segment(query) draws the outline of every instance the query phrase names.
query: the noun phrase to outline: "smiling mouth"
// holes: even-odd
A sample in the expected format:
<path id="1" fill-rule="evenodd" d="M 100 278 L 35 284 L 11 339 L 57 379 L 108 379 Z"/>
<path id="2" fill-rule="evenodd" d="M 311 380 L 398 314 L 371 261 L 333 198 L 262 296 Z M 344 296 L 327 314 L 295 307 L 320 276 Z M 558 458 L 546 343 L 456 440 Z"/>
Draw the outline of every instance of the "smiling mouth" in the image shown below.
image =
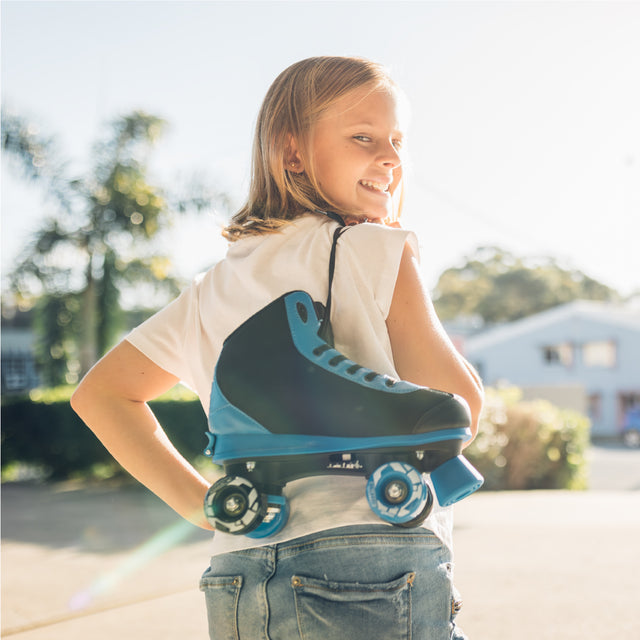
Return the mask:
<path id="1" fill-rule="evenodd" d="M 359 184 L 372 191 L 380 193 L 388 193 L 389 188 L 390 184 L 366 180 L 360 180 Z"/>

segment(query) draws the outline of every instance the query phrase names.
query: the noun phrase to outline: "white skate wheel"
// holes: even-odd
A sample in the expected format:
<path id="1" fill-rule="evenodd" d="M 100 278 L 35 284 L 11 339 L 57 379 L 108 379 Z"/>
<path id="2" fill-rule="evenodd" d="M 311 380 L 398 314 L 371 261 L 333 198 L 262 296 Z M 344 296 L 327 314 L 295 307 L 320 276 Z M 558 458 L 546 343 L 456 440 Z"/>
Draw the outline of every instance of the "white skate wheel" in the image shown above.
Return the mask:
<path id="1" fill-rule="evenodd" d="M 259 526 L 266 512 L 266 496 L 261 495 L 250 481 L 238 476 L 226 476 L 211 486 L 205 497 L 204 509 L 206 517 L 215 528 L 226 533 L 235 534 L 246 534 Z"/>
<path id="2" fill-rule="evenodd" d="M 367 500 L 373 512 L 386 522 L 401 525 L 415 519 L 425 511 L 430 495 L 429 489 L 420 472 L 414 466 L 400 462 L 389 462 L 378 467 L 370 477 L 367 484 L 366 491 Z"/>

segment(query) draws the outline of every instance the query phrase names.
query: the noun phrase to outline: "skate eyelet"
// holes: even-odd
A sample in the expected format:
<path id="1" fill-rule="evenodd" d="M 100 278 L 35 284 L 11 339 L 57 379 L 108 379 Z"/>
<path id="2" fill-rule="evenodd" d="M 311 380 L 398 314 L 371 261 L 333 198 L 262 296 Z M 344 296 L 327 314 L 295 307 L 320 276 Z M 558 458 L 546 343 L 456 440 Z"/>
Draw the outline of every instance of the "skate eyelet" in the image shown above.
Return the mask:
<path id="1" fill-rule="evenodd" d="M 362 367 L 356 364 L 355 364 L 351 366 L 345 371 L 349 374 L 354 375 L 362 368 Z"/>
<path id="2" fill-rule="evenodd" d="M 367 382 L 373 382 L 378 376 L 378 374 L 374 372 L 370 372 L 365 375 L 364 378 Z"/>
<path id="3" fill-rule="evenodd" d="M 319 357 L 320 356 L 327 351 L 331 349 L 330 345 L 324 344 L 320 346 L 315 348 L 314 348 L 312 352 L 315 356 Z"/>
<path id="4" fill-rule="evenodd" d="M 328 363 L 331 366 L 336 366 L 347 359 L 346 357 L 342 355 L 338 355 L 330 359 Z"/>
<path id="5" fill-rule="evenodd" d="M 301 302 L 297 302 L 296 307 L 299 316 L 302 321 L 302 322 L 306 324 L 308 320 L 308 313 L 306 307 Z"/>
<path id="6" fill-rule="evenodd" d="M 396 381 L 392 379 L 388 378 L 385 381 L 385 385 L 388 387 L 393 387 L 396 383 Z"/>

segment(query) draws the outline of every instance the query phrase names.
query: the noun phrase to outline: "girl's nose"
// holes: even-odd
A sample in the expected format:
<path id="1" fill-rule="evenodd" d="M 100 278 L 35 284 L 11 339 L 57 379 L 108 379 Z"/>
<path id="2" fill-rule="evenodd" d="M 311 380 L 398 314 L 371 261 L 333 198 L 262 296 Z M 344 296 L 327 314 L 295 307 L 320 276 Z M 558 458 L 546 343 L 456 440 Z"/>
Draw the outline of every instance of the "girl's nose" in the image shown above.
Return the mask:
<path id="1" fill-rule="evenodd" d="M 401 157 L 399 151 L 392 142 L 388 142 L 382 150 L 379 156 L 379 162 L 385 167 L 394 169 L 401 165 Z"/>

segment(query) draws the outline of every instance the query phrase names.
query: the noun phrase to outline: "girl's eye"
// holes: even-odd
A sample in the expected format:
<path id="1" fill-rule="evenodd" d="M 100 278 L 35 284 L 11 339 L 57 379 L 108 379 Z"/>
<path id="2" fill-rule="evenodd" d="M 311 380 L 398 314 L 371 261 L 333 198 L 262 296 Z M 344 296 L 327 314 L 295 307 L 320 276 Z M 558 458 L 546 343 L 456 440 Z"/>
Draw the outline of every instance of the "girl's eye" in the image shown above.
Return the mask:
<path id="1" fill-rule="evenodd" d="M 392 143 L 394 147 L 396 150 L 400 150 L 401 149 L 403 145 L 403 141 L 398 139 L 394 140 L 392 140 Z"/>
<path id="2" fill-rule="evenodd" d="M 353 138 L 362 142 L 370 142 L 371 140 L 371 138 L 367 136 L 363 135 L 357 135 Z"/>

